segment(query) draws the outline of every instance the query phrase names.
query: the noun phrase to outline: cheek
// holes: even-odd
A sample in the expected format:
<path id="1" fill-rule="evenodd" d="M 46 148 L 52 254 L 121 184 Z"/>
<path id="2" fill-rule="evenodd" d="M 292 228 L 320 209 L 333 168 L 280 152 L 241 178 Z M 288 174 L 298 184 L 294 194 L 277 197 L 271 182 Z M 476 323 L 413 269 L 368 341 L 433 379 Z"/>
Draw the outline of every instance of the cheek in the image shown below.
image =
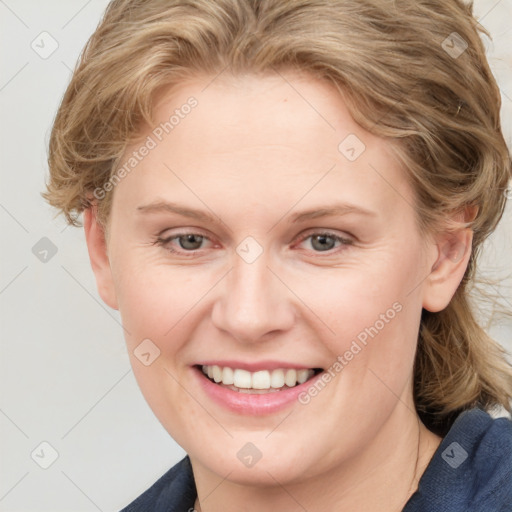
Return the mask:
<path id="1" fill-rule="evenodd" d="M 370 263 L 363 266 L 332 272 L 326 282 L 328 286 L 320 287 L 312 281 L 303 281 L 301 293 L 308 297 L 308 306 L 323 322 L 315 321 L 322 331 L 315 334 L 320 336 L 332 355 L 332 365 L 342 356 L 342 370 L 355 385 L 362 385 L 363 380 L 372 378 L 369 369 L 388 382 L 391 388 L 400 390 L 412 370 L 422 307 L 419 289 L 415 289 L 422 276 L 417 264 L 420 255 L 416 248 L 410 246 L 399 251 L 384 251 Z"/>
<path id="2" fill-rule="evenodd" d="M 132 334 L 127 336 L 132 344 L 137 342 L 133 335 L 162 340 L 171 337 L 175 338 L 175 329 L 182 319 L 186 321 L 186 317 L 193 308 L 212 285 L 203 279 L 194 278 L 193 270 L 186 271 L 182 266 L 174 269 L 164 264 L 157 264 L 145 261 L 132 261 L 128 259 L 120 262 L 115 273 L 115 285 L 118 298 L 119 309 L 123 322 L 123 326 Z"/>
<path id="3" fill-rule="evenodd" d="M 116 288 L 119 294 L 119 309 L 125 330 L 124 335 L 133 372 L 143 396 L 155 415 L 166 428 L 171 427 L 170 434 L 180 442 L 184 431 L 188 431 L 184 425 L 200 412 L 191 407 L 184 398 L 183 390 L 179 383 L 184 378 L 179 365 L 182 361 L 182 352 L 190 336 L 190 324 L 197 321 L 197 312 L 193 306 L 205 292 L 187 284 L 194 285 L 196 280 L 184 277 L 183 269 L 179 272 L 167 266 L 136 262 L 127 260 L 117 269 L 122 270 L 118 275 Z"/>
<path id="4" fill-rule="evenodd" d="M 347 309 L 342 313 L 340 312 L 338 322 L 331 324 L 336 333 L 335 339 L 329 343 L 330 352 L 334 354 L 333 362 L 341 357 L 342 371 L 357 381 L 364 379 L 373 371 L 382 378 L 386 378 L 393 389 L 393 381 L 400 387 L 400 383 L 410 374 L 413 364 L 421 310 L 409 304 L 394 300 L 392 295 L 389 301 L 386 300 L 379 304 L 374 301 L 358 304 L 347 304 Z"/>
<path id="5" fill-rule="evenodd" d="M 325 286 L 318 286 L 318 279 L 302 280 L 297 294 L 307 298 L 307 305 L 322 321 L 325 337 L 338 354 L 341 349 L 346 349 L 352 340 L 357 339 L 364 341 L 376 335 L 394 330 L 398 324 L 410 322 L 409 316 L 416 320 L 417 315 L 414 310 L 421 311 L 421 303 L 412 291 L 414 287 L 415 277 L 402 266 L 400 270 L 392 266 L 375 265 L 375 268 L 341 269 L 337 272 L 332 272 L 325 281 Z"/>

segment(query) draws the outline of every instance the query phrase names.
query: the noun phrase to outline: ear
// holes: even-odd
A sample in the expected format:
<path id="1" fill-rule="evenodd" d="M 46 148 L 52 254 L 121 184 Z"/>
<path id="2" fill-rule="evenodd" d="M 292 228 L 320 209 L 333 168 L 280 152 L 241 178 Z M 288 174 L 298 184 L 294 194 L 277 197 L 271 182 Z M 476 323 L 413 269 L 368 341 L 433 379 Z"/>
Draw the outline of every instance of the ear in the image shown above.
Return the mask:
<path id="1" fill-rule="evenodd" d="M 434 261 L 429 275 L 424 283 L 423 296 L 423 308 L 432 312 L 438 312 L 446 308 L 454 295 L 466 271 L 472 249 L 473 232 L 471 228 L 460 228 L 456 230 L 435 235 Z M 477 209 L 469 209 L 464 216 L 466 221 L 473 220 L 477 213 Z"/>
<path id="2" fill-rule="evenodd" d="M 98 291 L 101 298 L 107 305 L 114 309 L 118 309 L 118 306 L 110 263 L 107 250 L 107 245 L 103 228 L 97 219 L 97 213 L 96 204 L 84 210 L 84 227 L 87 246 L 92 269 L 95 275 Z"/>

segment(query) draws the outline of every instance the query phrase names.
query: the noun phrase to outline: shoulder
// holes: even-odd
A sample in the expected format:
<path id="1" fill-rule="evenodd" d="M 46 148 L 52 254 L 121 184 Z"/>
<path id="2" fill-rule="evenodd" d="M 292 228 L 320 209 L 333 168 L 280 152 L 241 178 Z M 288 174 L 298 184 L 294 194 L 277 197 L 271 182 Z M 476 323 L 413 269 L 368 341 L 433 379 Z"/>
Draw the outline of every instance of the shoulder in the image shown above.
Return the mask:
<path id="1" fill-rule="evenodd" d="M 433 456 L 419 483 L 418 488 L 403 510 L 406 512 L 443 510 L 448 512 L 492 510 L 496 512 L 512 512 L 512 421 L 506 418 L 492 418 L 486 411 L 476 408 L 464 412 L 459 416 Z"/>
<path id="2" fill-rule="evenodd" d="M 469 442 L 471 447 L 471 432 L 474 432 L 473 452 L 470 461 L 473 471 L 466 471 L 467 475 L 472 477 L 474 492 L 472 496 L 472 503 L 476 510 L 483 510 L 488 502 L 494 503 L 492 498 L 501 499 L 503 507 L 494 509 L 512 511 L 512 421 L 506 418 L 500 418 L 494 419 L 482 410 L 477 410 L 471 415 L 467 413 L 468 423 L 475 422 L 475 427 L 469 429 Z"/>
<path id="3" fill-rule="evenodd" d="M 121 512 L 185 512 L 194 507 L 195 499 L 197 495 L 190 459 L 186 456 L 174 466 L 170 469 L 149 488 L 131 503 L 121 510 Z"/>

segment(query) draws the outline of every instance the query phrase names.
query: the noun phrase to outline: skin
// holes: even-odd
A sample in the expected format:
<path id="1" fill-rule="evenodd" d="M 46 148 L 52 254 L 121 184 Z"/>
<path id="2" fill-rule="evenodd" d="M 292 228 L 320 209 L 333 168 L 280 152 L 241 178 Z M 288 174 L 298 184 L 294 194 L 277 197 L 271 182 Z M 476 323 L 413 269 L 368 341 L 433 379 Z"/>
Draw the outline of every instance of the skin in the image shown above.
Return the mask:
<path id="1" fill-rule="evenodd" d="M 413 213 L 414 196 L 403 171 L 392 156 L 389 142 L 365 131 L 353 121 L 336 89 L 312 77 L 291 72 L 280 75 L 202 77 L 159 95 L 155 104 L 155 126 L 141 129 L 141 141 L 193 95 L 199 103 L 115 188 L 107 238 L 96 220 L 94 209 L 85 211 L 84 224 L 89 253 L 101 298 L 111 307 L 120 311 L 133 370 L 144 396 L 161 423 L 190 456 L 198 493 L 196 509 L 206 511 L 316 510 L 401 511 L 441 440 L 422 425 L 415 411 L 412 395 L 412 370 L 422 307 L 435 312 L 447 306 L 462 278 L 469 259 L 472 233 L 469 229 L 423 236 L 417 227 Z M 328 369 L 364 329 L 372 325 L 397 301 L 403 307 L 307 406 L 297 403 L 280 412 L 258 417 L 230 412 L 209 400 L 193 377 L 190 366 L 203 359 L 264 360 L 275 359 Z M 341 202 L 372 210 L 373 215 L 349 214 L 312 219 L 293 224 L 288 220 L 295 212 Z M 170 212 L 142 213 L 136 207 L 164 199 L 213 214 L 219 223 L 187 218 Z M 160 232 L 167 237 L 183 231 L 206 236 L 191 259 L 176 238 L 165 247 L 153 243 Z M 355 134 L 367 147 L 352 163 L 337 148 L 348 134 Z M 147 337 L 160 349 L 160 356 L 147 367 L 134 356 L 134 349 Z M 254 238 L 264 251 L 253 263 L 247 263 L 235 250 L 248 235 Z M 249 469 L 235 455 L 249 441 L 258 447 L 263 457 Z M 353 241 L 346 246 L 327 238 L 327 252 L 305 236 L 324 230 Z M 140 141 L 127 149 L 127 156 L 140 145 Z M 168 246 L 182 253 L 169 253 Z"/>

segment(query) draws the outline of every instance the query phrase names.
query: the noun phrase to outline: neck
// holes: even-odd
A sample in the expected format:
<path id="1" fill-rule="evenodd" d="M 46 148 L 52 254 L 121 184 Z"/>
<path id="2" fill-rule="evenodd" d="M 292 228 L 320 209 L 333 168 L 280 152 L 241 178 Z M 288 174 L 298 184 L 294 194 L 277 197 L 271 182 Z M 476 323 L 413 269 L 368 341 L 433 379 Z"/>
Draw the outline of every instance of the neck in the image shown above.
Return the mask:
<path id="1" fill-rule="evenodd" d="M 348 511 L 359 511 L 400 512 L 407 501 L 417 488 L 418 482 L 442 439 L 430 432 L 410 410 L 401 402 L 373 441 L 355 457 L 307 480 L 281 483 L 276 481 L 273 487 L 239 485 L 212 473 L 197 460 L 191 458 L 198 495 L 195 505 L 196 512 L 226 512 L 240 510 L 255 512 L 267 509 L 276 509 L 282 512 L 295 512 L 300 509 L 311 510 L 332 509 Z"/>

